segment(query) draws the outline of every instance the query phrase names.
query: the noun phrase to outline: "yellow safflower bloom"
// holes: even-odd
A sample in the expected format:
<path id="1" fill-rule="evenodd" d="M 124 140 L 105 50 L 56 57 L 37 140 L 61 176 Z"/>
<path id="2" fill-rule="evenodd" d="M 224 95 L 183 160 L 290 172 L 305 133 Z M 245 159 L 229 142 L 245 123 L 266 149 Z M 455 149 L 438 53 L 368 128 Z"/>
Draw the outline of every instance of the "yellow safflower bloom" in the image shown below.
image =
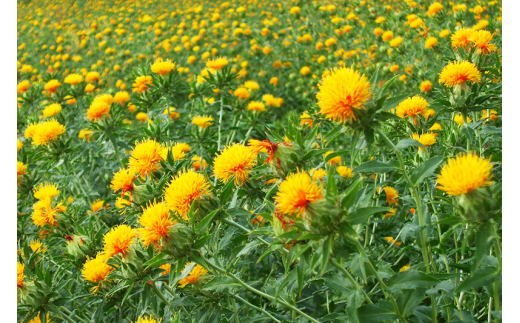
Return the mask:
<path id="1" fill-rule="evenodd" d="M 75 74 L 70 74 L 64 79 L 64 83 L 70 84 L 72 85 L 76 85 L 80 83 L 84 80 L 82 75 L 73 73 Z"/>
<path id="2" fill-rule="evenodd" d="M 91 282 L 96 283 L 105 280 L 109 273 L 110 273 L 115 269 L 106 263 L 106 257 L 98 253 L 95 258 L 89 258 L 87 255 L 87 260 L 83 266 L 82 273 L 83 279 Z"/>
<path id="3" fill-rule="evenodd" d="M 103 253 L 106 257 L 110 258 L 117 254 L 121 254 L 123 258 L 127 255 L 131 248 L 134 242 L 137 235 L 137 231 L 126 224 L 122 224 L 112 228 L 109 232 L 105 234 L 104 238 L 104 242 Z"/>
<path id="4" fill-rule="evenodd" d="M 228 65 L 229 62 L 227 58 L 220 57 L 218 58 L 209 60 L 206 62 L 206 66 L 215 70 L 218 71 L 220 70 L 227 65 Z"/>
<path id="5" fill-rule="evenodd" d="M 215 119 L 211 116 L 200 116 L 200 115 L 192 118 L 192 124 L 199 126 L 201 128 L 205 128 L 213 124 L 214 120 Z"/>
<path id="6" fill-rule="evenodd" d="M 52 93 L 56 92 L 57 88 L 61 86 L 61 84 L 58 80 L 54 79 L 49 81 L 44 85 L 44 90 L 49 91 L 47 92 Z"/>
<path id="7" fill-rule="evenodd" d="M 437 38 L 433 37 L 429 37 L 426 41 L 425 44 L 425 48 L 428 49 L 432 48 L 438 44 L 438 42 Z"/>
<path id="8" fill-rule="evenodd" d="M 173 220 L 170 217 L 170 211 L 168 207 L 165 203 L 161 202 L 158 203 L 154 201 L 144 210 L 142 215 L 139 218 L 139 224 L 144 228 L 138 228 L 137 231 L 141 240 L 142 240 L 145 247 L 152 243 L 155 245 L 163 238 L 167 238 L 170 228 L 178 222 Z"/>
<path id="9" fill-rule="evenodd" d="M 92 103 L 87 111 L 87 115 L 88 119 L 95 122 L 100 118 L 106 115 L 110 112 L 110 105 L 105 102 L 101 101 L 97 101 L 99 102 L 94 102 Z"/>
<path id="10" fill-rule="evenodd" d="M 421 92 L 429 92 L 432 88 L 432 83 L 428 80 L 421 82 L 420 87 L 419 87 Z"/>
<path id="11" fill-rule="evenodd" d="M 137 174 L 140 174 L 142 178 L 145 178 L 146 174 L 150 175 L 150 172 L 153 172 L 159 169 L 159 162 L 165 159 L 165 152 L 167 152 L 167 148 L 153 140 L 148 139 L 144 141 L 137 143 L 132 151 L 131 156 L 129 160 L 129 170 Z"/>
<path id="12" fill-rule="evenodd" d="M 288 176 L 280 185 L 279 191 L 275 197 L 276 205 L 276 209 L 283 214 L 302 216 L 303 214 L 308 208 L 310 204 L 323 199 L 323 195 L 322 188 L 312 181 L 312 180 L 308 173 L 304 172 L 297 172 L 299 173 L 294 173 Z"/>
<path id="13" fill-rule="evenodd" d="M 168 74 L 173 70 L 175 69 L 175 63 L 173 63 L 169 60 L 163 61 L 163 59 L 161 58 L 157 58 L 153 65 L 151 66 L 151 70 L 155 73 L 159 74 L 163 76 Z"/>
<path id="14" fill-rule="evenodd" d="M 416 123 L 416 118 L 420 115 L 424 115 L 427 110 L 428 103 L 425 99 L 418 95 L 408 98 L 400 103 L 396 108 L 396 113 L 399 117 L 404 118 L 408 117 L 413 118 Z"/>
<path id="15" fill-rule="evenodd" d="M 471 152 L 467 154 L 461 154 L 454 158 L 449 158 L 447 163 L 443 167 L 440 174 L 437 179 L 438 189 L 444 191 L 450 195 L 457 195 L 466 194 L 482 186 L 488 186 L 492 184 L 491 177 L 491 171 L 493 167 L 488 159 L 481 157 Z"/>
<path id="16" fill-rule="evenodd" d="M 51 120 L 43 122 L 38 123 L 34 129 L 34 133 L 32 136 L 32 144 L 37 146 L 40 145 L 45 145 L 54 140 L 55 140 L 66 131 L 66 127 L 55 120 L 51 119 Z"/>
<path id="17" fill-rule="evenodd" d="M 336 169 L 337 172 L 343 177 L 349 178 L 353 177 L 353 169 L 349 167 L 345 166 L 338 166 Z"/>
<path id="18" fill-rule="evenodd" d="M 450 62 L 447 66 L 445 66 L 439 75 L 439 83 L 444 84 L 447 86 L 452 87 L 459 85 L 464 84 L 468 81 L 474 83 L 479 83 L 481 79 L 481 75 L 480 72 L 474 64 L 465 60 L 463 61 Z"/>
<path id="19" fill-rule="evenodd" d="M 398 199 L 399 195 L 398 192 L 392 187 L 386 186 L 382 188 L 385 191 L 387 203 L 390 205 L 398 205 Z"/>
<path id="20" fill-rule="evenodd" d="M 411 138 L 416 140 L 426 147 L 430 146 L 436 143 L 436 136 L 432 133 L 426 133 L 419 135 L 418 133 L 414 133 Z M 426 148 L 420 147 L 419 148 L 420 150 L 424 150 Z"/>
<path id="21" fill-rule="evenodd" d="M 252 101 L 248 104 L 247 109 L 247 110 L 258 111 L 258 112 L 265 111 L 265 105 L 261 102 L 256 101 Z"/>
<path id="22" fill-rule="evenodd" d="M 200 199 L 209 194 L 210 185 L 206 178 L 202 174 L 194 172 L 193 169 L 179 173 L 179 176 L 174 177 L 164 192 L 165 194 L 165 200 L 171 210 L 178 213 L 183 219 L 188 220 L 188 216 L 187 215 L 193 201 Z"/>
<path id="23" fill-rule="evenodd" d="M 457 47 L 466 48 L 470 45 L 471 41 L 472 40 L 470 40 L 474 32 L 472 29 L 468 28 L 463 28 L 458 30 L 452 35 L 451 40 L 451 44 L 453 48 L 459 48 Z"/>
<path id="24" fill-rule="evenodd" d="M 364 109 L 363 104 L 369 100 L 371 96 L 370 87 L 371 85 L 366 77 L 353 69 L 343 67 L 333 71 L 329 76 L 323 78 L 319 85 L 319 91 L 316 97 L 320 108 L 320 112 L 328 119 L 340 122 L 345 122 L 351 119 L 356 119 L 353 109 Z"/>
<path id="25" fill-rule="evenodd" d="M 114 175 L 110 186 L 113 191 L 116 192 L 121 189 L 123 195 L 126 192 L 133 192 L 133 182 L 135 178 L 136 172 L 132 169 L 126 169 L 120 168 L 118 172 L 114 173 Z"/>
<path id="26" fill-rule="evenodd" d="M 178 282 L 179 286 L 179 287 L 183 288 L 189 284 L 194 284 L 198 282 L 200 276 L 205 274 L 209 272 L 201 266 L 197 264 L 189 274 L 189 275 Z M 191 264 L 192 263 L 187 263 L 189 264 L 186 264 L 185 268 Z"/>
<path id="27" fill-rule="evenodd" d="M 234 176 L 234 180 L 235 184 L 243 184 L 247 179 L 249 172 L 254 166 L 256 163 L 257 154 L 250 147 L 236 143 L 223 149 L 214 161 L 214 174 L 220 181 L 225 182 L 229 181 Z"/>
<path id="28" fill-rule="evenodd" d="M 59 104 L 55 103 L 53 104 L 51 104 L 44 109 L 43 112 L 42 111 L 44 117 L 52 117 L 61 112 L 62 108 L 63 107 Z"/>
<path id="29" fill-rule="evenodd" d="M 130 96 L 128 92 L 124 91 L 120 91 L 116 93 L 113 98 L 113 101 L 120 104 L 123 104 L 129 101 L 130 101 Z"/>

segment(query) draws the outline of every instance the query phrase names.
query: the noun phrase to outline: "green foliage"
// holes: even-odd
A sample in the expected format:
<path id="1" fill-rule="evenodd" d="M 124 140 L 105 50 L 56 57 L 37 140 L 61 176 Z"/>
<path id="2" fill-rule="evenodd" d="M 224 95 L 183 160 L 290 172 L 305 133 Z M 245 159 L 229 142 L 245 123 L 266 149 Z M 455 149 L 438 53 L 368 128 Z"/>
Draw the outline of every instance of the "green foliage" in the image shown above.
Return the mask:
<path id="1" fill-rule="evenodd" d="M 501 48 L 501 16 L 498 4 L 485 6 L 488 25 L 483 27 L 476 1 L 466 1 L 466 11 L 443 2 L 444 9 L 428 16 L 423 2 L 416 7 L 397 1 L 387 6 L 375 1 L 336 2 L 334 8 L 315 2 L 247 3 L 175 1 L 166 2 L 132 1 L 123 6 L 118 2 L 77 2 L 63 15 L 64 5 L 42 0 L 19 3 L 19 20 L 18 82 L 29 81 L 30 87 L 19 91 L 17 118 L 18 139 L 23 143 L 16 158 L 28 168 L 18 176 L 17 239 L 19 269 L 24 266 L 18 290 L 18 322 L 29 322 L 39 315 L 41 321 L 64 322 L 137 322 L 147 316 L 167 322 L 460 322 L 501 321 L 502 238 L 502 198 L 501 52 L 480 53 L 473 47 L 452 49 L 449 37 L 437 36 L 444 28 L 454 34 L 457 24 L 494 31 L 492 43 Z M 331 121 L 316 98 L 325 73 L 338 66 L 350 66 L 370 80 L 371 97 L 343 123 Z M 450 159 L 473 151 L 491 164 L 490 181 L 471 191 L 455 195 L 439 190 L 438 177 Z M 114 174 L 138 159 L 135 147 L 147 139 L 169 149 L 132 176 L 128 189 L 114 188 Z M 450 87 L 440 84 L 438 75 L 450 60 L 470 60 L 481 73 L 481 81 Z M 63 109 L 51 118 L 66 127 L 65 133 L 38 147 L 26 130 L 32 124 L 50 119 L 41 115 L 49 103 L 59 103 Z M 254 147 L 254 161 L 247 165 L 230 165 L 231 177 L 224 179 L 216 169 L 216 160 L 234 143 Z M 60 192 L 46 203 L 53 212 L 44 225 L 37 224 L 39 200 L 33 195 L 42 183 L 54 183 Z M 135 235 L 128 249 L 105 255 L 108 234 L 121 225 L 129 226 Z M 402 101 L 419 93 L 429 104 L 430 116 L 402 117 L 397 110 Z M 155 203 L 164 203 L 169 207 L 161 228 L 144 223 L 142 214 Z M 103 95 L 110 95 L 110 112 L 93 119 L 86 112 Z M 193 182 L 169 185 L 188 171 L 201 176 L 206 186 L 186 193 Z M 403 43 L 394 48 L 373 33 L 376 27 L 403 37 Z M 98 71 L 101 78 L 70 85 L 63 81 L 71 72 L 86 76 L 88 71 Z M 176 67 L 162 76 L 151 67 L 158 56 L 176 61 Z M 87 264 L 102 255 L 103 276 L 90 280 Z M 227 57 L 228 64 L 218 71 L 203 72 L 206 60 Z M 248 86 L 247 80 L 254 80 L 260 89 L 249 89 L 250 98 L 239 99 L 234 90 Z M 302 190 L 298 183 L 282 188 L 296 172 L 309 181 Z M 145 229 L 151 228 L 162 235 L 146 245 Z M 434 143 L 418 141 L 411 136 L 433 132 Z M 439 37 L 436 47 L 425 49 L 424 37 Z M 53 78 L 63 83 L 53 92 L 43 88 Z M 265 103 L 266 112 L 247 109 L 253 101 Z M 192 121 L 198 116 L 212 117 L 210 124 L 201 126 Z M 425 21 L 420 28 L 411 27 L 410 14 Z M 283 211 L 284 196 L 294 203 L 294 212 Z M 151 76 L 144 90 L 139 90 L 138 77 Z M 114 99 L 126 89 L 130 101 Z M 420 89 L 424 80 L 434 84 L 431 90 Z M 168 201 L 174 194 L 185 194 L 176 202 Z M 284 102 L 270 103 L 267 93 Z M 237 155 L 227 157 L 227 164 L 242 157 Z M 85 88 L 88 82 L 97 88 L 91 93 Z M 466 120 L 459 124 L 454 118 L 460 114 Z M 310 74 L 301 73 L 303 67 L 310 67 Z M 186 213 L 174 203 L 185 205 Z"/>

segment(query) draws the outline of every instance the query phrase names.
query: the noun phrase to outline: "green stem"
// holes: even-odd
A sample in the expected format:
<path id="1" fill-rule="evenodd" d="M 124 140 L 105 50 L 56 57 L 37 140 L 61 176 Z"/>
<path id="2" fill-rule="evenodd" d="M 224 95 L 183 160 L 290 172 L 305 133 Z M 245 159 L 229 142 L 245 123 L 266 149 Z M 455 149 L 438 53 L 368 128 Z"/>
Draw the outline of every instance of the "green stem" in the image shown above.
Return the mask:
<path id="1" fill-rule="evenodd" d="M 416 187 L 407 173 L 404 162 L 401 152 L 397 149 L 393 143 L 386 135 L 381 129 L 377 128 L 376 131 L 396 154 L 398 158 L 401 170 L 405 179 L 409 186 L 417 208 L 419 225 L 421 228 L 424 224 L 424 220 L 422 210 L 422 205 L 421 200 Z M 420 236 L 423 261 L 425 265 L 427 273 L 430 273 L 430 267 L 429 263 L 427 250 L 426 239 L 423 231 L 421 231 Z"/>
<path id="2" fill-rule="evenodd" d="M 61 306 L 60 309 L 64 311 L 67 315 L 71 316 L 72 314 L 72 312 L 68 310 L 68 309 L 63 306 Z M 83 323 L 88 323 L 88 322 L 81 318 L 77 315 L 74 315 L 76 319 Z"/>
<path id="3" fill-rule="evenodd" d="M 268 312 L 261 308 L 254 305 L 250 303 L 246 300 L 237 295 L 231 295 L 241 302 L 247 306 L 253 309 L 261 312 L 268 316 L 270 319 L 277 323 L 281 323 L 281 321 L 280 321 L 273 316 Z"/>
<path id="4" fill-rule="evenodd" d="M 236 302 L 234 298 L 231 299 L 231 304 L 230 304 L 233 308 L 233 312 L 236 314 L 232 315 L 235 317 L 235 321 L 236 323 L 240 323 L 238 317 L 238 315 L 240 311 L 240 309 L 239 308 L 237 312 L 237 309 Z M 228 301 L 229 304 L 229 296 L 226 296 L 226 298 Z"/>
<path id="5" fill-rule="evenodd" d="M 73 166 L 67 159 L 65 162 L 67 165 L 72 174 L 74 175 L 75 179 L 73 182 L 73 186 L 75 187 L 78 192 L 79 195 L 83 194 L 84 198 L 86 198 L 90 206 L 92 203 L 90 199 L 90 195 L 86 193 L 84 189 L 83 190 L 83 186 L 78 183 L 78 179 L 79 177 L 77 176 Z"/>
<path id="6" fill-rule="evenodd" d="M 369 232 L 371 217 L 373 216 L 369 216 L 368 218 L 366 227 L 365 232 L 365 239 L 364 246 L 366 249 L 369 239 Z"/>
<path id="7" fill-rule="evenodd" d="M 155 283 L 156 282 L 152 282 L 152 288 L 157 295 L 165 304 L 166 305 L 173 311 L 171 312 L 175 312 L 175 310 L 171 305 L 169 301 L 167 300 L 165 296 L 160 289 L 158 289 Z"/>
<path id="8" fill-rule="evenodd" d="M 252 231 L 246 228 L 241 225 L 230 219 L 222 218 L 221 221 L 227 224 L 235 227 L 249 234 L 249 233 L 253 232 Z M 256 237 L 256 239 L 260 241 L 262 243 L 268 246 L 271 244 L 260 237 Z M 289 252 L 288 250 L 284 248 L 283 250 L 287 253 Z"/>
<path id="9" fill-rule="evenodd" d="M 124 167 L 124 165 L 121 158 L 120 159 L 119 149 L 115 140 L 114 136 L 111 134 L 109 134 L 109 136 L 110 140 L 114 147 L 115 155 L 116 158 L 120 165 Z"/>
<path id="10" fill-rule="evenodd" d="M 73 323 L 78 323 L 64 313 L 58 308 L 56 308 L 55 311 L 59 313 L 55 313 L 58 314 L 63 319 L 68 322 Z"/>
<path id="11" fill-rule="evenodd" d="M 496 227 L 497 226 L 494 226 L 495 232 L 495 240 L 494 244 L 495 254 L 498 261 L 498 274 L 497 272 L 498 277 L 496 279 L 493 284 L 493 288 L 494 310 L 496 311 L 501 311 L 500 291 L 499 290 L 500 286 L 499 282 L 501 275 L 502 265 L 502 261 L 500 243 L 498 239 L 498 233 Z M 496 319 L 495 322 L 498 322 L 498 319 Z"/>
<path id="12" fill-rule="evenodd" d="M 253 129 L 253 126 L 251 126 L 248 130 L 245 136 L 244 135 L 244 140 L 246 141 L 250 134 Z"/>
<path id="13" fill-rule="evenodd" d="M 252 292 L 273 302 L 278 303 L 297 313 L 310 321 L 314 323 L 320 323 L 320 322 L 303 312 L 294 306 L 290 304 L 285 301 L 256 289 L 253 287 L 247 284 L 239 278 L 233 274 L 220 267 L 215 264 L 211 263 L 210 261 L 206 261 L 206 264 L 210 266 L 213 269 L 217 271 L 230 277 L 243 287 Z"/>
<path id="14" fill-rule="evenodd" d="M 467 127 L 467 109 L 464 107 L 461 112 L 463 120 L 463 127 Z M 467 152 L 469 152 L 470 148 L 470 143 L 471 145 L 469 138 L 465 138 L 467 139 Z"/>
<path id="15" fill-rule="evenodd" d="M 420 196 L 416 186 L 412 181 L 408 174 L 407 174 L 403 158 L 400 150 L 396 149 L 396 147 L 393 143 L 380 128 L 376 128 L 376 131 L 381 137 L 396 154 L 397 155 L 401 170 L 405 179 L 409 186 L 417 208 L 419 226 L 422 228 L 424 225 L 424 216 L 422 210 L 422 204 Z M 431 273 L 428 255 L 428 248 L 425 235 L 423 230 L 421 230 L 420 233 L 421 248 L 423 260 L 426 268 L 426 272 Z M 432 293 L 431 297 L 432 311 L 432 323 L 436 323 L 437 321 L 435 296 Z"/>
<path id="16" fill-rule="evenodd" d="M 363 292 L 363 296 L 365 300 L 368 304 L 373 304 L 373 303 L 364 290 L 359 285 L 354 279 L 351 275 L 343 266 L 339 264 L 336 260 L 332 259 L 331 263 L 344 274 L 354 287 L 357 290 L 362 290 Z"/>
<path id="17" fill-rule="evenodd" d="M 355 148 L 357 144 L 358 136 L 358 135 L 357 131 L 355 131 L 352 136 L 351 148 L 350 159 L 350 167 L 354 167 L 354 163 L 356 155 L 356 151 Z"/>
<path id="18" fill-rule="evenodd" d="M 221 129 L 222 123 L 223 111 L 223 107 L 222 96 L 220 100 L 219 99 L 220 105 L 219 119 L 218 136 L 218 142 L 217 151 L 220 151 L 221 141 Z"/>
<path id="19" fill-rule="evenodd" d="M 389 291 L 387 286 L 379 275 L 376 268 L 373 264 L 371 259 L 357 238 L 354 238 L 347 235 L 343 235 L 344 238 L 352 244 L 355 245 L 358 251 L 363 257 L 367 259 L 366 263 L 369 269 L 376 278 L 381 288 L 385 295 L 391 302 L 395 312 L 398 317 L 400 321 L 406 322 L 405 318 L 404 318 L 400 312 L 396 301 L 393 295 Z"/>

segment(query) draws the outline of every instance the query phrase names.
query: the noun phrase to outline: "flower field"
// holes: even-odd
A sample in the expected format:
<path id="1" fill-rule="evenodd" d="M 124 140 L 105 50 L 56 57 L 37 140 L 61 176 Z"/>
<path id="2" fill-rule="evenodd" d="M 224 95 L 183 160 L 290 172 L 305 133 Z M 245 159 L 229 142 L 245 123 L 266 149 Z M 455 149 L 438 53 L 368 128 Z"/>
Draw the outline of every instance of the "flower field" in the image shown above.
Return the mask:
<path id="1" fill-rule="evenodd" d="M 502 322 L 502 2 L 473 0 L 233 1 L 18 0 L 17 10 L 17 321 L 22 322 L 120 322 L 131 323 L 188 322 Z"/>

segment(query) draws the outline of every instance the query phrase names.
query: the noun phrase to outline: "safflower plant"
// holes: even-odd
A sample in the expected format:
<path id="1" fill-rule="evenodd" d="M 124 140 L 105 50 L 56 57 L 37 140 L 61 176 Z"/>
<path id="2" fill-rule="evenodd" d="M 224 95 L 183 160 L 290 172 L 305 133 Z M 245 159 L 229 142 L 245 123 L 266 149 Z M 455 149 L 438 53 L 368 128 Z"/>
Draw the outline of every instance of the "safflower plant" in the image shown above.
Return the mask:
<path id="1" fill-rule="evenodd" d="M 43 0 L 18 3 L 17 122 L 17 319 L 21 322 L 316 322 L 501 322 L 502 268 L 501 6 L 499 2 L 464 1 L 452 4 L 445 1 L 332 1 L 322 4 L 317 1 L 166 1 L 90 2 L 75 4 Z"/>

